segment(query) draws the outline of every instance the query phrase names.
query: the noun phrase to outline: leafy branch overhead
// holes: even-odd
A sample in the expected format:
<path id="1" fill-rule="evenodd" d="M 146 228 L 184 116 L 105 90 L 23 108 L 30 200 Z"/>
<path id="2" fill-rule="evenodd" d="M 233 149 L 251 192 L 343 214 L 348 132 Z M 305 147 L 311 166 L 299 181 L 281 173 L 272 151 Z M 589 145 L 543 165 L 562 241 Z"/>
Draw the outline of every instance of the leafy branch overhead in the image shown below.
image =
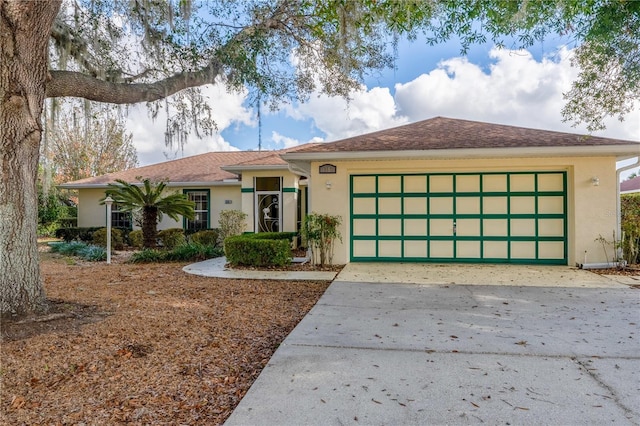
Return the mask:
<path id="1" fill-rule="evenodd" d="M 274 104 L 287 99 L 304 99 L 314 91 L 347 97 L 352 89 L 358 88 L 370 70 L 393 66 L 394 48 L 400 37 L 415 39 L 422 34 L 429 44 L 441 43 L 458 37 L 462 54 L 473 44 L 491 42 L 510 49 L 526 48 L 553 35 L 570 35 L 577 46 L 575 62 L 583 70 L 567 97 L 564 115 L 567 120 L 586 123 L 594 130 L 603 127 L 602 120 L 609 115 L 624 116 L 640 96 L 640 3 L 610 0 L 592 4 L 570 1 L 541 2 L 465 1 L 427 1 L 333 0 L 322 2 L 300 0 L 223 2 L 94 1 L 74 2 L 61 8 L 51 31 L 52 46 L 50 78 L 46 87 L 48 97 L 72 96 L 118 104 L 158 101 L 186 89 L 221 81 L 234 90 L 249 88 L 261 93 Z"/>

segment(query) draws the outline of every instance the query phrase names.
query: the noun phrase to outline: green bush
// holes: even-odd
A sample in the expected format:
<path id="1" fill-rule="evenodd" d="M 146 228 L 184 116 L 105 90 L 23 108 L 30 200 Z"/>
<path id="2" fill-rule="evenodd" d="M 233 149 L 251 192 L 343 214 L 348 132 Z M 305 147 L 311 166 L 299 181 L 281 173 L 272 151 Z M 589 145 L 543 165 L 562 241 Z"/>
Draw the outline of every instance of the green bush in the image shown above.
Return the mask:
<path id="1" fill-rule="evenodd" d="M 57 229 L 55 233 L 56 238 L 62 239 L 66 242 L 77 240 L 81 241 L 88 242 L 92 241 L 92 233 L 102 227 L 66 227 Z"/>
<path id="2" fill-rule="evenodd" d="M 106 261 L 107 257 L 107 252 L 105 248 L 99 246 L 93 245 L 88 245 L 82 249 L 78 251 L 77 255 L 83 259 L 89 261 Z"/>
<path id="3" fill-rule="evenodd" d="M 122 250 L 124 247 L 124 241 L 123 234 L 121 230 L 117 228 L 113 228 L 111 231 L 111 246 L 113 250 Z M 106 248 L 107 242 L 107 228 L 102 228 L 93 232 L 92 236 L 92 240 L 94 245 Z"/>
<path id="4" fill-rule="evenodd" d="M 58 222 L 51 222 L 53 223 L 43 224 L 38 224 L 37 227 L 37 233 L 38 237 L 54 237 L 59 226 Z"/>
<path id="5" fill-rule="evenodd" d="M 620 242 L 623 253 L 623 258 L 630 264 L 636 264 L 640 263 L 640 194 L 623 194 L 621 197 L 621 219 L 622 237 Z"/>
<path id="6" fill-rule="evenodd" d="M 71 241 L 71 242 L 59 244 L 51 245 L 51 252 L 67 255 L 75 256 L 81 250 L 87 247 L 86 243 L 78 241 Z"/>
<path id="7" fill-rule="evenodd" d="M 342 241 L 339 229 L 342 220 L 340 216 L 333 216 L 325 214 L 311 213 L 305 217 L 301 231 L 303 238 L 311 249 L 313 263 L 323 265 L 327 264 L 332 264 L 333 259 L 334 245 L 336 240 Z"/>
<path id="8" fill-rule="evenodd" d="M 214 246 L 214 247 L 218 245 L 220 236 L 220 232 L 219 229 L 211 229 L 207 230 L 204 230 L 193 233 L 190 237 L 190 241 L 203 245 Z"/>
<path id="9" fill-rule="evenodd" d="M 93 245 L 89 245 L 83 242 L 73 241 L 72 242 L 55 244 L 50 246 L 52 252 L 70 256 L 77 256 L 89 261 L 99 261 L 106 260 L 107 256 L 106 250 L 101 247 Z"/>
<path id="10" fill-rule="evenodd" d="M 215 247 L 211 245 L 206 245 L 194 242 L 190 242 L 176 247 L 170 251 L 165 253 L 165 261 L 200 261 L 212 258 L 220 257 L 224 254 L 221 248 Z"/>
<path id="11" fill-rule="evenodd" d="M 158 238 L 165 249 L 171 250 L 178 246 L 186 243 L 186 238 L 183 229 L 179 228 L 170 228 L 158 232 Z"/>
<path id="12" fill-rule="evenodd" d="M 77 240 L 82 241 L 89 243 L 93 242 L 93 233 L 98 230 L 105 228 L 103 227 L 61 227 L 56 230 L 55 233 L 56 238 L 62 239 L 66 242 Z M 112 230 L 119 230 L 122 234 L 123 238 L 125 238 L 129 232 L 127 228 L 113 227 Z M 106 245 L 106 235 L 104 240 Z"/>
<path id="13" fill-rule="evenodd" d="M 128 236 L 129 244 L 134 247 L 140 249 L 143 247 L 143 235 L 142 230 L 135 230 L 130 232 Z"/>
<path id="14" fill-rule="evenodd" d="M 146 249 L 136 252 L 130 257 L 129 262 L 132 263 L 143 263 L 162 262 L 165 260 L 165 256 L 166 252 L 161 250 L 153 249 Z"/>
<path id="15" fill-rule="evenodd" d="M 297 234 L 293 233 L 259 233 L 257 234 L 245 234 L 226 238 L 224 242 L 224 248 L 227 259 L 231 264 L 255 266 L 282 266 L 290 263 L 292 255 L 291 248 L 291 240 Z"/>
<path id="16" fill-rule="evenodd" d="M 144 249 L 133 254 L 128 262 L 133 263 L 144 263 L 180 261 L 200 261 L 212 258 L 219 257 L 223 255 L 222 249 L 215 247 L 191 242 L 180 245 L 169 251 L 165 250 L 149 249 Z"/>
<path id="17" fill-rule="evenodd" d="M 220 240 L 224 242 L 226 238 L 231 236 L 240 235 L 246 230 L 246 222 L 247 215 L 241 211 L 237 210 L 222 210 L 220 213 L 219 224 Z"/>

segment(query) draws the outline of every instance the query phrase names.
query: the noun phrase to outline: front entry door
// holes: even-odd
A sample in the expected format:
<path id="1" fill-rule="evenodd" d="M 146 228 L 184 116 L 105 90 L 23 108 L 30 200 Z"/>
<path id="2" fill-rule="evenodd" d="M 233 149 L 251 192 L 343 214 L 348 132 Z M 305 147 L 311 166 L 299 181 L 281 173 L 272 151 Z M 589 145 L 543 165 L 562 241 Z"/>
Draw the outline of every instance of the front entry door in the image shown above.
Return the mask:
<path id="1" fill-rule="evenodd" d="M 279 191 L 261 191 L 256 193 L 256 210 L 255 214 L 256 222 L 255 226 L 256 232 L 280 232 L 282 218 L 280 204 L 281 195 Z"/>

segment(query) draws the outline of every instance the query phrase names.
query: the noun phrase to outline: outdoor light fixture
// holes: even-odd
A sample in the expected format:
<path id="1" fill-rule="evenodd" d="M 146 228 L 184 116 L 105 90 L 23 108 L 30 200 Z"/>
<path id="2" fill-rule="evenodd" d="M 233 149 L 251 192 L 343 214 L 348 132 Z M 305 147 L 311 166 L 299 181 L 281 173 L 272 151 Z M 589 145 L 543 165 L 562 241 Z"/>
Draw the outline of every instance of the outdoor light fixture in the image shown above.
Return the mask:
<path id="1" fill-rule="evenodd" d="M 327 189 L 331 189 L 332 185 L 331 181 L 329 181 L 327 180 L 325 184 L 325 185 Z"/>
<path id="2" fill-rule="evenodd" d="M 103 200 L 107 207 L 107 239 L 106 243 L 107 247 L 106 249 L 107 253 L 107 264 L 111 264 L 111 227 L 112 223 L 111 218 L 111 213 L 112 205 L 114 201 L 109 195 Z"/>
<path id="3" fill-rule="evenodd" d="M 593 176 L 595 177 L 592 177 L 591 181 L 593 186 L 599 186 L 600 182 L 599 178 L 597 176 Z"/>

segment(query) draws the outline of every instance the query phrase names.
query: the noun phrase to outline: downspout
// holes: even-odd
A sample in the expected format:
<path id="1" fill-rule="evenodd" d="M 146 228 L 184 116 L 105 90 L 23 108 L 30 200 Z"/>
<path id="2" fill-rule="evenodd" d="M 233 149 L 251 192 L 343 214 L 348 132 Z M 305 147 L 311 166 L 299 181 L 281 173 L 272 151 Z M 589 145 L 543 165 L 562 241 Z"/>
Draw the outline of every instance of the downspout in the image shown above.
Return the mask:
<path id="1" fill-rule="evenodd" d="M 309 188 L 311 181 L 311 170 L 309 162 L 305 162 L 303 167 L 300 163 L 287 162 L 288 166 L 288 170 L 292 173 L 299 176 L 303 176 L 307 178 L 307 188 Z M 304 264 L 311 261 L 312 255 L 310 246 L 308 247 L 306 256 L 303 258 L 295 258 L 292 260 L 296 263 L 300 263 Z M 307 199 L 306 201 L 307 205 L 310 205 L 311 191 L 307 190 Z M 306 213 L 309 214 L 308 210 Z"/>

